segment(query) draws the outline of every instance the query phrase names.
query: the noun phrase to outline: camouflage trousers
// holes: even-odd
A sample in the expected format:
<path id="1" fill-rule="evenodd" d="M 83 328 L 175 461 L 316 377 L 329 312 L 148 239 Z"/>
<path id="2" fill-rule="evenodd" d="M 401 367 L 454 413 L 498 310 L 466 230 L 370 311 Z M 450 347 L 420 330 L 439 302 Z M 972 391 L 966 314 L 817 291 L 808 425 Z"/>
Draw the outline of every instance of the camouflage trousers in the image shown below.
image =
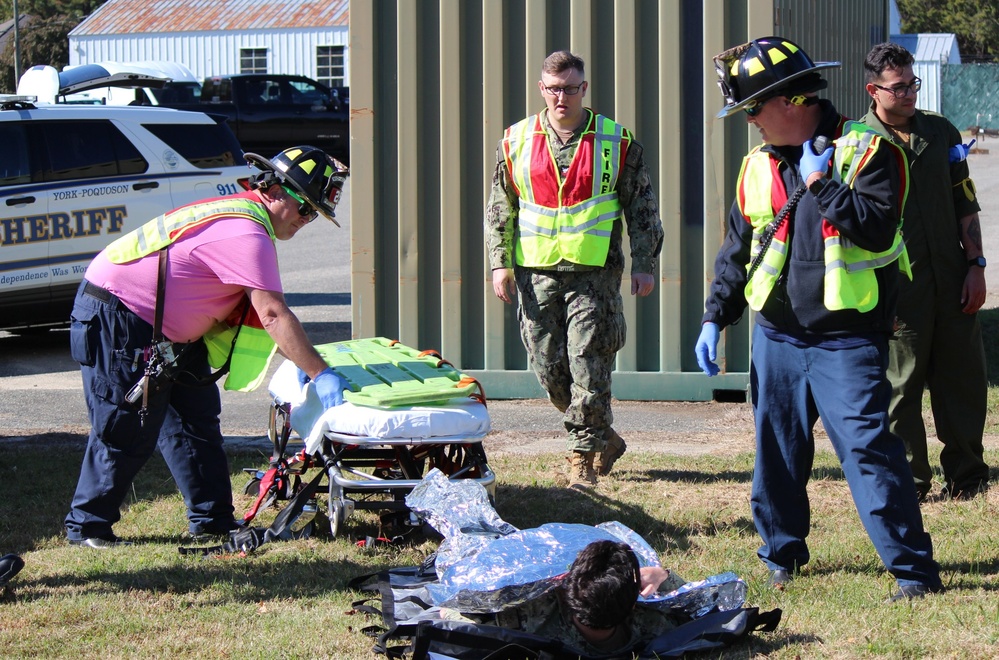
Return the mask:
<path id="1" fill-rule="evenodd" d="M 611 409 L 611 377 L 617 353 L 625 342 L 626 330 L 620 286 L 622 277 L 621 270 L 551 271 L 517 268 L 515 272 L 520 302 L 518 313 L 522 340 L 529 356 L 531 365 L 553 405 L 564 413 L 563 422 L 569 434 L 568 450 L 586 452 L 603 450 L 606 432 L 613 420 Z"/>

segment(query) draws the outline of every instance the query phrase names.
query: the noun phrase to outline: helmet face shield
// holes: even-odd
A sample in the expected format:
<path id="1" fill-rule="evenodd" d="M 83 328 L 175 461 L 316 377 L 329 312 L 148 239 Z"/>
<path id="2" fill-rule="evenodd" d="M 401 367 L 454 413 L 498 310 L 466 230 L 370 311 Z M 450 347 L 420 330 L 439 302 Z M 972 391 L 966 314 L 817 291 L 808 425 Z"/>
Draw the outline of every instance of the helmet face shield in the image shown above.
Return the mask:
<path id="1" fill-rule="evenodd" d="M 726 105 L 715 117 L 720 118 L 730 115 L 755 101 L 762 101 L 791 89 L 800 94 L 814 92 L 825 88 L 826 83 L 817 72 L 822 69 L 841 66 L 839 62 L 813 62 L 806 52 L 791 41 L 777 37 L 765 37 L 728 49 L 713 58 L 719 86 Z"/>
<path id="2" fill-rule="evenodd" d="M 335 208 L 339 201 L 342 188 L 349 173 L 349 169 L 344 164 L 317 148 L 309 146 L 298 146 L 282 151 L 270 161 L 256 154 L 248 153 L 244 155 L 249 164 L 263 170 L 260 181 L 266 182 L 268 175 L 276 178 L 280 183 L 290 185 L 322 215 L 339 226 L 335 218 Z"/>

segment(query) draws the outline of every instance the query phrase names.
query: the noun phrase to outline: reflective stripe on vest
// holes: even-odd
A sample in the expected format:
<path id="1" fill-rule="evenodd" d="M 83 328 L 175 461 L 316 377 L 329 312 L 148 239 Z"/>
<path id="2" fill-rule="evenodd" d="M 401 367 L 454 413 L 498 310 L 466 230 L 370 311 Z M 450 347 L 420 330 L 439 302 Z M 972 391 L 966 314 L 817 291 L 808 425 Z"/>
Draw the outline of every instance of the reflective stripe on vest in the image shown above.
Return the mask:
<path id="1" fill-rule="evenodd" d="M 111 243 L 104 251 L 113 263 L 127 263 L 167 247 L 180 238 L 187 231 L 221 218 L 245 218 L 262 224 L 273 242 L 275 237 L 267 210 L 261 203 L 245 198 L 224 198 L 185 206 L 155 218 L 137 229 Z M 255 389 L 262 382 L 277 347 L 271 337 L 262 328 L 252 308 L 238 335 L 235 334 L 242 316 L 242 305 L 250 304 L 247 297 L 226 322 L 218 322 L 202 338 L 208 349 L 209 364 L 214 369 L 222 368 L 232 350 L 232 357 L 224 385 L 226 390 L 247 391 Z"/>
<path id="2" fill-rule="evenodd" d="M 503 147 L 511 177 L 519 198 L 518 234 L 515 251 L 517 265 L 531 267 L 551 267 L 563 260 L 590 266 L 604 266 L 609 249 L 613 224 L 621 218 L 621 208 L 615 188 L 632 136 L 628 130 L 607 118 L 587 110 L 589 117 L 570 165 L 563 178 L 560 174 L 539 115 L 529 117 L 508 128 L 504 136 Z"/>
<path id="3" fill-rule="evenodd" d="M 750 219 L 753 228 L 750 265 L 763 248 L 761 242 L 765 230 L 775 218 L 774 208 L 781 209 L 787 200 L 787 195 L 783 185 L 774 185 L 774 181 L 781 181 L 777 161 L 760 152 L 758 146 L 743 162 L 738 184 L 739 204 L 744 216 Z M 751 309 L 759 312 L 776 282 L 786 260 L 789 223 L 785 222 L 774 235 L 761 263 L 745 287 L 745 296 Z M 756 191 L 752 194 L 746 194 L 747 191 Z"/>
<path id="4" fill-rule="evenodd" d="M 874 252 L 858 247 L 841 234 L 833 225 L 823 218 L 824 256 L 826 267 L 823 285 L 825 307 L 832 311 L 852 309 L 867 313 L 877 305 L 879 289 L 874 270 L 896 261 L 901 271 L 911 278 L 911 269 L 901 232 L 901 218 L 898 225 L 892 247 L 882 252 Z M 787 197 L 775 160 L 758 147 L 744 159 L 738 185 L 739 207 L 753 226 L 751 253 L 754 257 L 761 250 L 760 238 Z M 833 180 L 852 187 L 856 177 L 879 147 L 882 138 L 859 122 L 848 121 L 843 124 L 843 134 L 835 141 Z M 757 312 L 762 308 L 783 268 L 787 253 L 787 234 L 786 225 L 776 235 L 760 266 L 745 287 L 748 305 Z M 903 152 L 896 150 L 903 170 L 899 207 L 903 209 L 908 189 L 907 163 Z"/>
<path id="5" fill-rule="evenodd" d="M 861 312 L 869 311 L 877 305 L 879 289 L 874 271 L 897 260 L 899 269 L 912 280 L 911 266 L 901 231 L 902 223 L 900 218 L 891 249 L 881 252 L 873 252 L 857 246 L 823 219 L 825 273 L 824 304 L 829 310 L 855 309 Z M 843 136 L 837 142 L 837 152 L 843 151 L 842 161 L 835 160 L 834 179 L 851 186 L 859 173 L 879 146 L 883 138 L 863 124 L 849 120 L 844 126 Z M 892 149 L 899 159 L 902 179 L 900 189 L 899 209 L 904 209 L 908 191 L 908 166 L 905 152 L 887 143 L 885 148 Z M 840 171 L 847 172 L 840 178 Z M 847 168 L 840 167 L 848 162 Z"/>
<path id="6" fill-rule="evenodd" d="M 222 217 L 240 217 L 252 220 L 264 226 L 273 242 L 275 237 L 268 213 L 262 204 L 249 199 L 237 198 L 223 198 L 216 200 L 187 205 L 157 217 L 114 241 L 105 248 L 105 254 L 113 263 L 122 264 L 141 258 L 170 245 L 189 230 Z"/>

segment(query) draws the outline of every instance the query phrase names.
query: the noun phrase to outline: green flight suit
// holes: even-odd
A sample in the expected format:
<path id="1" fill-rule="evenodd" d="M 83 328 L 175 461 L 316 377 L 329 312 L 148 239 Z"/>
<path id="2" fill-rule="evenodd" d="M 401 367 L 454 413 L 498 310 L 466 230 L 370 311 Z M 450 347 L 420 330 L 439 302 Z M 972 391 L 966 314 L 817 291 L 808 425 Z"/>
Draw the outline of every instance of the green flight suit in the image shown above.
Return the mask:
<path id="1" fill-rule="evenodd" d="M 967 160 L 949 163 L 948 150 L 963 141 L 959 131 L 942 115 L 917 110 L 911 122 L 910 144 L 903 144 L 878 120 L 873 108 L 861 120 L 905 149 L 909 162 L 910 183 L 908 199 L 903 212 L 903 233 L 912 265 L 913 279 L 900 278 L 895 338 L 890 343 L 890 362 L 887 374 L 894 389 L 889 411 L 891 430 L 904 440 L 917 488 L 922 498 L 928 494 L 933 483 L 922 411 L 923 386 L 928 387 L 937 437 L 943 445 L 940 458 L 946 490 L 952 494 L 976 490 L 988 483 L 989 469 L 983 458 L 983 436 L 987 404 L 987 375 L 982 333 L 977 315 L 962 312 L 961 292 L 969 267 L 960 239 L 960 219 L 980 210 L 969 175 Z"/>

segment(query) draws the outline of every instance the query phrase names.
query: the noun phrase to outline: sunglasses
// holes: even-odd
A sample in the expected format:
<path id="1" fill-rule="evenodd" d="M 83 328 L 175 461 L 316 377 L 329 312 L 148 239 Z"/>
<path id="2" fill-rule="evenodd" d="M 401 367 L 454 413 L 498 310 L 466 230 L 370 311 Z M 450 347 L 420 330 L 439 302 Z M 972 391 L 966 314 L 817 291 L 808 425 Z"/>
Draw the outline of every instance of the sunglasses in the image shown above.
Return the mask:
<path id="1" fill-rule="evenodd" d="M 761 101 L 754 101 L 741 109 L 750 117 L 755 117 L 759 115 L 763 108 L 763 106 L 775 97 L 771 97 Z"/>
<path id="2" fill-rule="evenodd" d="M 299 203 L 298 213 L 300 217 L 307 218 L 307 222 L 311 222 L 315 220 L 318 215 L 318 211 L 299 194 L 288 186 L 282 185 L 282 189 L 293 199 Z"/>

